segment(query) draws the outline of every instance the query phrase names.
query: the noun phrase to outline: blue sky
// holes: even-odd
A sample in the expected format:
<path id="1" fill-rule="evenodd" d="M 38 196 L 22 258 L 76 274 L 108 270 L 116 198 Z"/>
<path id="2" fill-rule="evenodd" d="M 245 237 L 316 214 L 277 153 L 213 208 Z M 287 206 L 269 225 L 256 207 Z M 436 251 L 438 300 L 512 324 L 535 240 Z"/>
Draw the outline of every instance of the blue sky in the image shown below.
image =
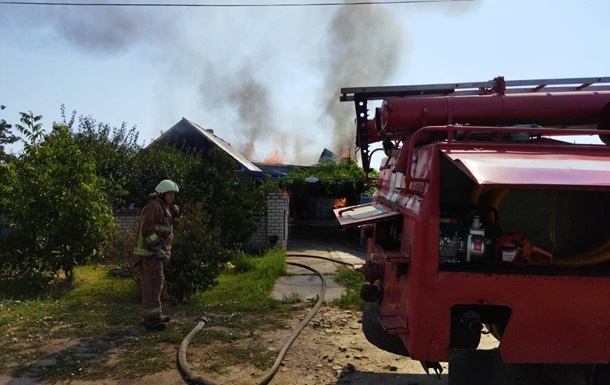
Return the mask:
<path id="1" fill-rule="evenodd" d="M 610 0 L 535 0 L 485 0 L 462 2 L 425 2 L 410 4 L 309 7 L 153 7 L 77 7 L 0 5 L 2 60 L 0 64 L 0 104 L 7 106 L 0 115 L 10 123 L 18 123 L 20 112 L 30 111 L 42 116 L 46 128 L 60 120 L 60 106 L 113 126 L 137 126 L 142 144 L 146 144 L 184 117 L 209 129 L 251 157 L 261 161 L 279 149 L 286 163 L 313 164 L 325 147 L 341 152 L 353 149 L 353 105 L 339 102 L 339 87 L 419 84 L 482 81 L 503 75 L 507 80 L 609 76 L 610 51 L 604 46 L 610 36 Z M 279 0 L 269 0 L 264 3 L 287 3 Z M 243 0 L 243 5 L 262 2 Z M 202 5 L 213 1 L 197 0 Z"/>

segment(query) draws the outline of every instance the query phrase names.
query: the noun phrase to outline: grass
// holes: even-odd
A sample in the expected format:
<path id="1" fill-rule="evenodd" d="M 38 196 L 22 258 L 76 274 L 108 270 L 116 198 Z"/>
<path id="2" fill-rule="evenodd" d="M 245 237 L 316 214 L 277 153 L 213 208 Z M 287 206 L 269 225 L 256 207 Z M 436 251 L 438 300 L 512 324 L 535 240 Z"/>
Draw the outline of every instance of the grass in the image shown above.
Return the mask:
<path id="1" fill-rule="evenodd" d="M 345 288 L 344 293 L 338 298 L 334 299 L 331 303 L 331 305 L 344 309 L 354 309 L 363 310 L 365 302 L 360 298 L 360 289 L 365 282 L 360 272 L 345 267 L 340 269 L 334 277 L 335 282 L 336 282 Z"/>
<path id="2" fill-rule="evenodd" d="M 166 308 L 174 319 L 165 332 L 147 332 L 139 323 L 141 318 L 139 289 L 134 279 L 108 273 L 110 266 L 90 266 L 78 268 L 75 272 L 75 281 L 70 287 L 58 281 L 42 293 L 9 298 L 0 297 L 0 335 L 6 343 L 0 344 L 0 373 L 9 374 L 16 377 L 25 376 L 41 381 L 57 382 L 79 380 L 138 378 L 174 367 L 176 351 L 182 340 L 191 330 L 202 311 L 211 313 L 211 323 L 193 340 L 192 345 L 209 341 L 228 345 L 217 350 L 222 353 L 221 365 L 229 364 L 235 360 L 263 366 L 274 356 L 264 349 L 253 349 L 249 352 L 244 351 L 259 330 L 273 330 L 282 326 L 291 313 L 289 306 L 269 296 L 277 278 L 285 272 L 285 249 L 273 249 L 261 257 L 240 256 L 239 271 L 228 269 L 219 276 L 219 285 L 206 292 L 196 294 L 193 304 Z M 12 282 L 1 282 L 3 291 Z M 245 344 L 236 350 L 236 342 Z"/>

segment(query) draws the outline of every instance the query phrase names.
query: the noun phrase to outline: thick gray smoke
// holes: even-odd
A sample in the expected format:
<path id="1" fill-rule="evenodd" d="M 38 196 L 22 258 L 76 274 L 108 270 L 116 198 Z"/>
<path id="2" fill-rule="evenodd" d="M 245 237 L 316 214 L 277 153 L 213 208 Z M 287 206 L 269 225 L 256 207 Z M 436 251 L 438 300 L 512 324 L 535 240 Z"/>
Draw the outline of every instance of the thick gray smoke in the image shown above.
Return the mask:
<path id="1" fill-rule="evenodd" d="M 239 125 L 238 129 L 241 133 L 240 146 L 241 151 L 246 157 L 251 158 L 254 156 L 255 144 L 260 140 L 262 135 L 271 135 L 276 134 L 277 130 L 272 122 L 271 105 L 266 87 L 260 82 L 255 79 L 254 74 L 244 67 L 239 75 L 240 82 L 239 87 L 230 89 L 229 101 L 235 105 L 239 116 Z"/>
<path id="2" fill-rule="evenodd" d="M 63 39 L 83 51 L 104 55 L 119 54 L 142 45 L 156 46 L 161 49 L 167 42 L 175 39 L 175 25 L 171 19 L 171 14 L 156 12 L 155 9 L 122 7 L 102 7 L 27 6 L 2 8 L 8 16 L 4 25 L 9 33 L 15 31 L 30 33 L 36 30 L 42 31 L 50 41 L 56 38 Z"/>
<path id="3" fill-rule="evenodd" d="M 247 156 L 260 160 L 279 150 L 285 161 L 303 164 L 313 164 L 324 147 L 329 147 L 341 157 L 354 148 L 354 109 L 352 104 L 337 101 L 340 87 L 386 85 L 408 53 L 408 39 L 405 28 L 391 11 L 397 10 L 390 5 L 344 6 L 339 7 L 273 8 L 228 8 L 64 7 L 32 7 L 10 8 L 4 23 L 0 23 L 0 31 L 13 33 L 22 38 L 27 35 L 42 37 L 23 41 L 34 41 L 41 45 L 65 41 L 87 56 L 108 58 L 130 55 L 138 58 L 134 65 L 156 68 L 159 75 L 155 91 L 165 111 L 150 107 L 157 117 L 164 115 L 178 121 L 183 115 L 212 130 Z M 186 100 L 198 107 L 189 109 L 175 99 Z M 144 128 L 158 132 L 170 126 Z M 97 120 L 104 121 L 106 117 L 96 116 Z"/>
<path id="4" fill-rule="evenodd" d="M 332 20 L 329 28 L 328 51 L 325 75 L 327 87 L 335 91 L 326 101 L 325 111 L 333 119 L 333 151 L 340 156 L 346 155 L 354 148 L 355 136 L 355 113 L 353 104 L 344 103 L 339 107 L 338 92 L 341 87 L 368 86 L 383 86 L 392 77 L 408 50 L 405 44 L 408 40 L 404 26 L 400 22 L 388 9 L 378 6 L 367 5 L 358 7 L 343 6 Z"/>

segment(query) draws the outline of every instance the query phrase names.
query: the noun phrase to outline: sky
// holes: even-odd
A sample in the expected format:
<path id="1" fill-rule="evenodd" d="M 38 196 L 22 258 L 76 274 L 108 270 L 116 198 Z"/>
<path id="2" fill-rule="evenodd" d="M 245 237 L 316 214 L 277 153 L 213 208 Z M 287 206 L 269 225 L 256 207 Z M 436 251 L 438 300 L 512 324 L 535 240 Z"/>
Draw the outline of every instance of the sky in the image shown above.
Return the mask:
<path id="1" fill-rule="evenodd" d="M 510 80 L 609 76 L 610 50 L 605 46 L 610 36 L 610 0 L 543 0 L 416 1 L 392 4 L 351 5 L 334 0 L 315 0 L 316 4 L 331 3 L 335 5 L 287 6 L 307 0 L 148 0 L 148 4 L 198 4 L 207 6 L 187 7 L 76 6 L 3 4 L 0 0 L 0 104 L 6 107 L 0 114 L 8 123 L 19 123 L 20 111 L 42 115 L 45 129 L 62 120 L 60 108 L 114 126 L 136 127 L 141 145 L 145 146 L 184 117 L 210 130 L 253 160 L 265 160 L 277 154 L 283 163 L 313 165 L 325 147 L 340 155 L 354 154 L 355 114 L 353 103 L 339 102 L 340 87 L 404 85 L 487 81 L 501 75 Z M 81 3 L 112 3 L 108 1 L 70 0 Z M 122 0 L 114 3 L 132 4 L 137 2 Z"/>

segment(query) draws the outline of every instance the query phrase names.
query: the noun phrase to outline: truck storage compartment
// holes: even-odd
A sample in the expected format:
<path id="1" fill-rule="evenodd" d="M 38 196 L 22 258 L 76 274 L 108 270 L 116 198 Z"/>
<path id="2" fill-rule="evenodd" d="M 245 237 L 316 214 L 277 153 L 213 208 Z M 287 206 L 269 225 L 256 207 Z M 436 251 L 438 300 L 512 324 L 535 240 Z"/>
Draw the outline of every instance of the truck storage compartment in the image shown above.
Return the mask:
<path id="1" fill-rule="evenodd" d="M 442 156 L 440 170 L 439 254 L 441 269 L 487 269 L 491 271 L 545 274 L 565 274 L 608 275 L 610 268 L 610 191 L 602 186 L 537 186 L 533 184 L 494 186 L 480 185 L 447 158 Z"/>

